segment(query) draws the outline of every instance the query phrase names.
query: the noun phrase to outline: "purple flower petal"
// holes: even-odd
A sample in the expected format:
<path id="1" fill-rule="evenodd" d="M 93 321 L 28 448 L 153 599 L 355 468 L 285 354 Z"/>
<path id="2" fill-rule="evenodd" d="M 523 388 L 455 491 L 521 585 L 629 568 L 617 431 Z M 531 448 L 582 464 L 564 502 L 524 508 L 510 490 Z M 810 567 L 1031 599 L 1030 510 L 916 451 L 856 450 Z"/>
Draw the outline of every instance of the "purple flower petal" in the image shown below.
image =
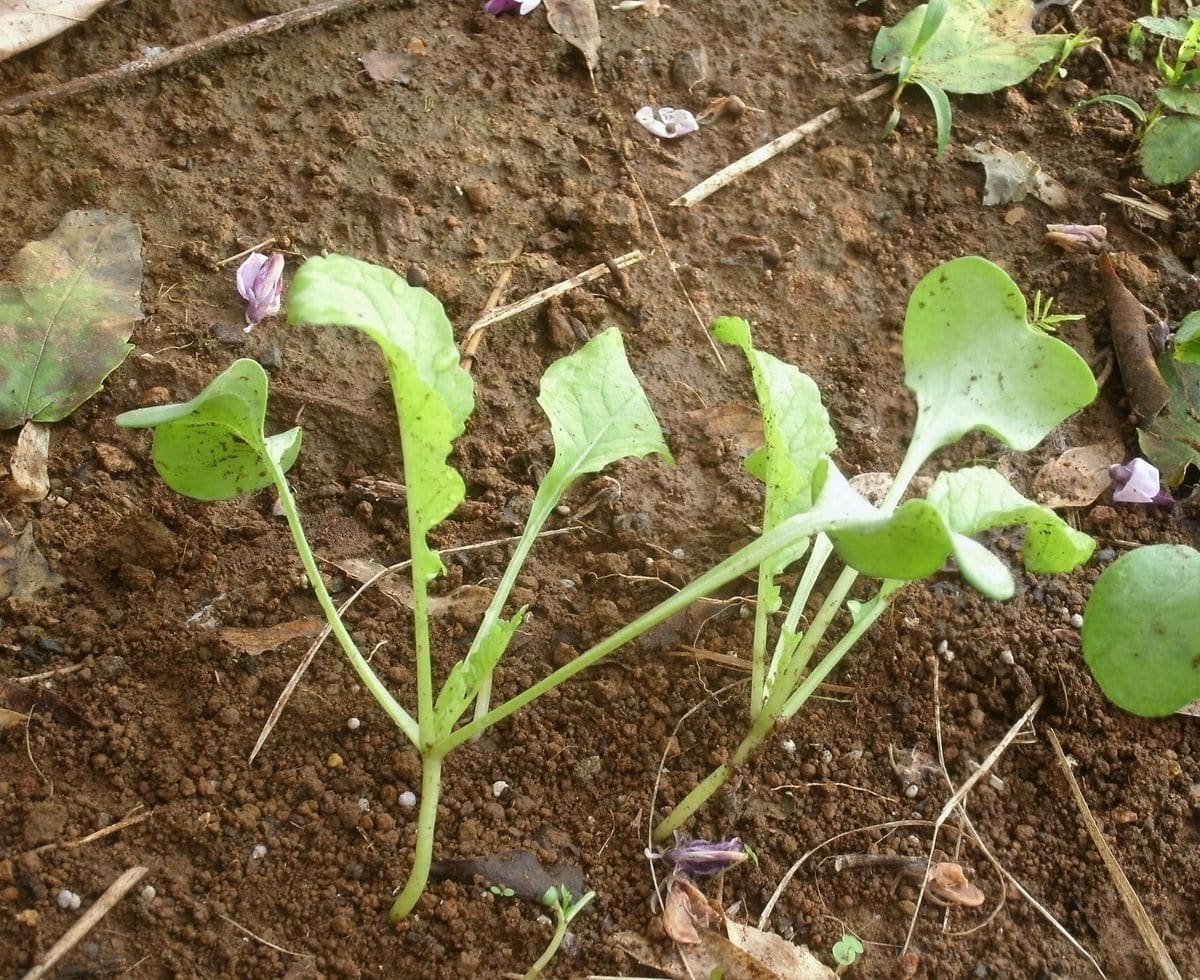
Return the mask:
<path id="1" fill-rule="evenodd" d="M 238 269 L 236 279 L 238 292 L 247 303 L 245 315 L 248 330 L 264 319 L 279 312 L 282 302 L 284 258 L 281 253 L 272 253 L 269 257 L 255 251 L 249 255 Z"/>
<path id="2" fill-rule="evenodd" d="M 1126 465 L 1117 464 L 1110 467 L 1110 475 L 1114 482 L 1113 501 L 1118 503 L 1167 505 L 1175 503 L 1173 498 L 1162 489 L 1159 470 L 1142 458 L 1136 457 Z"/>
<path id="3" fill-rule="evenodd" d="M 521 5 L 518 0 L 486 0 L 483 7 L 484 12 L 491 15 L 498 16 L 506 13 L 519 11 Z"/>
<path id="4" fill-rule="evenodd" d="M 748 853 L 740 837 L 725 841 L 712 842 L 704 840 L 696 840 L 681 844 L 665 852 L 661 857 L 674 863 L 677 872 L 697 876 L 706 876 L 719 874 L 748 858 Z"/>

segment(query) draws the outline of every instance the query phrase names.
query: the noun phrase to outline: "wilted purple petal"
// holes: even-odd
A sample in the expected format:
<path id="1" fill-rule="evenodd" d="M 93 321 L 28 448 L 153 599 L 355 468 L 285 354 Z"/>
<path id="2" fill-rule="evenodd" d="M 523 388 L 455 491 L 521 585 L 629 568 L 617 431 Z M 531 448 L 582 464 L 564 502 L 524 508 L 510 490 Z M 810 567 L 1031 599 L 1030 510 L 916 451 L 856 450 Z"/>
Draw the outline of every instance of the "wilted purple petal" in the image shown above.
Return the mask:
<path id="1" fill-rule="evenodd" d="M 509 13 L 527 14 L 540 5 L 541 0 L 486 0 L 483 8 L 484 12 L 496 16 Z"/>
<path id="2" fill-rule="evenodd" d="M 669 107 L 660 107 L 656 109 L 650 106 L 644 106 L 635 113 L 635 120 L 649 131 L 660 138 L 673 139 L 696 132 L 699 128 L 699 124 L 691 111 Z"/>
<path id="3" fill-rule="evenodd" d="M 696 840 L 677 845 L 663 854 L 663 858 L 673 863 L 677 872 L 697 876 L 707 876 L 719 874 L 747 859 L 748 853 L 740 837 L 725 841 L 712 842 L 704 840 Z"/>
<path id="4" fill-rule="evenodd" d="M 1110 467 L 1110 475 L 1116 485 L 1113 494 L 1113 502 L 1131 504 L 1149 504 L 1168 505 L 1174 503 L 1174 499 L 1161 488 L 1160 474 L 1157 468 L 1142 458 L 1136 457 L 1127 465 L 1116 464 Z"/>
<path id="5" fill-rule="evenodd" d="M 282 302 L 284 258 L 281 253 L 272 253 L 269 257 L 253 251 L 238 268 L 236 280 L 238 292 L 247 303 L 245 316 L 248 329 L 256 325 L 262 320 L 279 312 Z"/>

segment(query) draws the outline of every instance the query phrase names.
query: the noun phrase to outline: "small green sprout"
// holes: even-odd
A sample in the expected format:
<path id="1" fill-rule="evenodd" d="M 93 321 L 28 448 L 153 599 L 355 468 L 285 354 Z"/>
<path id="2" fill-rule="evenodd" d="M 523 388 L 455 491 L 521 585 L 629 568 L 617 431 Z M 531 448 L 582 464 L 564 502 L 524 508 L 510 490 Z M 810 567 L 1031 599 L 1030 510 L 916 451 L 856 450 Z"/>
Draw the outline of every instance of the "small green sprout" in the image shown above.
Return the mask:
<path id="1" fill-rule="evenodd" d="M 1085 319 L 1084 315 L 1078 314 L 1064 314 L 1051 312 L 1055 301 L 1053 296 L 1043 297 L 1043 293 L 1039 290 L 1035 293 L 1030 322 L 1034 327 L 1047 333 L 1056 333 L 1056 326 L 1060 323 Z"/>
<path id="2" fill-rule="evenodd" d="M 574 902 L 570 891 L 563 883 L 549 888 L 542 898 L 542 903 L 553 911 L 556 921 L 556 928 L 548 946 L 541 956 L 530 968 L 524 976 L 523 980 L 535 980 L 547 966 L 557 952 L 565 938 L 569 924 L 595 897 L 595 891 L 589 891 Z"/>
<path id="3" fill-rule="evenodd" d="M 515 892 L 511 887 L 496 885 L 492 885 L 488 888 L 489 892 L 498 897 L 510 898 L 514 896 Z"/>
<path id="4" fill-rule="evenodd" d="M 855 963 L 864 950 L 863 944 L 857 937 L 850 933 L 845 933 L 838 942 L 834 944 L 831 952 L 838 966 L 839 975 Z"/>

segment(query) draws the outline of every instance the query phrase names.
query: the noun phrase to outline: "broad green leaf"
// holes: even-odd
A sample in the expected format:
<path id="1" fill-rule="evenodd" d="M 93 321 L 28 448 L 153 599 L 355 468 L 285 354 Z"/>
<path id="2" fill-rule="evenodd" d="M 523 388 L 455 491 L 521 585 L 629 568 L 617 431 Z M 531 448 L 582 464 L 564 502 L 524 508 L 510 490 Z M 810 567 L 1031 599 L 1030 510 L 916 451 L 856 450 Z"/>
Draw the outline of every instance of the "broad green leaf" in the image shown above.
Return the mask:
<path id="1" fill-rule="evenodd" d="M 912 68 L 900 76 L 904 83 L 932 82 L 946 92 L 980 94 L 992 92 L 1024 81 L 1042 64 L 1060 55 L 1065 36 L 1037 35 L 1032 30 L 1033 5 L 1026 0 L 949 0 L 945 15 L 928 42 L 914 55 L 925 22 L 927 5 L 919 5 L 894 26 L 880 29 L 872 49 L 872 63 L 876 69 L 896 75 L 904 58 L 912 56 Z"/>
<path id="2" fill-rule="evenodd" d="M 467 656 L 453 666 L 437 699 L 435 710 L 439 732 L 449 732 L 477 694 L 481 686 L 490 675 L 503 656 L 513 636 L 525 617 L 527 607 L 523 607 L 510 618 L 497 621 L 478 645 L 472 647 Z"/>
<path id="3" fill-rule="evenodd" d="M 1200 697 L 1200 553 L 1183 545 L 1156 545 L 1137 549 L 1121 556 L 1097 579 L 1085 611 L 1081 637 L 1085 660 L 1106 695 L 1123 709 L 1142 716 L 1165 716 Z"/>
<path id="4" fill-rule="evenodd" d="M 31 421 L 53 422 L 65 418 L 99 389 L 104 379 L 123 361 L 133 346 L 127 342 L 135 322 L 143 316 L 140 299 L 142 272 L 140 231 L 127 216 L 103 211 L 70 211 L 47 239 L 27 244 L 13 259 L 8 280 L 0 284 L 0 431 Z"/>
<path id="5" fill-rule="evenodd" d="M 1200 169 L 1200 117 L 1178 115 L 1161 118 L 1146 133 L 1139 151 L 1143 172 L 1148 179 L 1157 184 L 1163 185 L 1183 182 Z"/>
<path id="6" fill-rule="evenodd" d="M 795 367 L 753 347 L 748 322 L 741 318 L 723 316 L 713 323 L 713 333 L 719 340 L 740 347 L 747 358 L 763 419 L 764 445 L 746 459 L 746 469 L 767 486 L 767 498 L 764 528 L 768 530 L 784 519 L 811 506 L 813 491 L 813 474 L 819 462 L 836 448 L 836 440 L 815 382 Z"/>
<path id="7" fill-rule="evenodd" d="M 670 462 L 672 458 L 655 415 L 626 358 L 621 333 L 611 327 L 590 340 L 583 348 L 551 365 L 543 376 L 538 401 L 550 420 L 556 458 L 542 485 L 551 485 L 559 497 L 578 476 L 599 471 L 621 458 L 657 453 Z"/>
<path id="8" fill-rule="evenodd" d="M 1192 115 L 1200 115 L 1200 92 L 1184 88 L 1161 88 L 1156 90 L 1156 94 L 1159 100 L 1164 106 L 1172 111 Z"/>
<path id="9" fill-rule="evenodd" d="M 937 510 L 922 500 L 910 500 L 891 514 L 885 514 L 860 495 L 829 460 L 819 472 L 820 491 L 811 511 L 791 520 L 796 521 L 808 515 L 814 522 L 814 530 L 827 533 L 841 559 L 861 573 L 885 579 L 908 580 L 923 578 L 936 572 L 951 553 L 951 535 Z"/>
<path id="10" fill-rule="evenodd" d="M 1173 350 L 1175 359 L 1181 362 L 1193 364 L 1200 364 L 1200 309 L 1185 316 L 1174 336 L 1174 343 Z"/>
<path id="11" fill-rule="evenodd" d="M 1189 466 L 1200 466 L 1200 365 L 1180 361 L 1165 351 L 1155 359 L 1169 392 L 1170 399 L 1165 409 L 1152 421 L 1147 429 L 1139 430 L 1139 444 L 1144 456 L 1161 471 L 1164 482 L 1169 486 L 1176 486 L 1184 481 Z"/>
<path id="12" fill-rule="evenodd" d="M 1154 34 L 1170 38 L 1174 40 L 1182 41 L 1186 38 L 1190 24 L 1188 20 L 1163 17 L 1145 16 L 1138 18 L 1137 23 L 1147 30 Z"/>
<path id="13" fill-rule="evenodd" d="M 994 528 L 1023 525 L 1027 528 L 1023 548 L 1023 562 L 1028 570 L 1040 574 L 1072 571 L 1091 556 L 1096 544 L 1089 536 L 1073 529 L 1050 510 L 1024 497 L 1000 473 L 985 467 L 970 468 L 940 474 L 926 496 L 927 501 L 941 513 L 954 536 L 954 553 L 964 578 L 989 598 L 1008 599 L 1015 592 L 1011 576 L 1003 562 L 969 537 Z"/>
<path id="14" fill-rule="evenodd" d="M 952 123 L 952 108 L 945 90 L 930 81 L 924 80 L 919 80 L 915 83 L 926 93 L 934 110 L 937 135 L 937 148 L 936 153 L 939 158 L 944 155 L 950 139 Z"/>
<path id="15" fill-rule="evenodd" d="M 919 282 L 909 301 L 905 321 L 903 347 L 907 386 L 916 394 L 919 415 L 912 439 L 925 455 L 975 429 L 986 431 L 1016 450 L 1029 450 L 1066 418 L 1095 399 L 1096 385 L 1088 366 L 1074 349 L 1028 324 L 1026 302 L 1019 289 L 1001 268 L 980 257 L 963 257 L 937 266 Z"/>
<path id="16" fill-rule="evenodd" d="M 286 300 L 288 322 L 348 326 L 364 331 L 379 346 L 385 357 L 400 426 L 414 563 L 427 575 L 436 574 L 441 564 L 426 545 L 426 534 L 453 512 L 466 496 L 462 477 L 446 462 L 473 409 L 473 384 L 469 373 L 462 369 L 450 324 L 438 300 L 425 290 L 410 286 L 392 270 L 340 255 L 307 259 L 297 273 Z"/>
<path id="17" fill-rule="evenodd" d="M 155 466 L 166 483 L 181 494 L 204 500 L 228 499 L 263 488 L 273 482 L 270 459 L 285 473 L 295 462 L 301 447 L 301 429 L 295 428 L 268 438 L 264 434 L 268 381 L 264 370 L 255 360 L 239 359 L 209 384 L 199 395 L 187 402 L 135 410 L 121 414 L 115 421 L 126 428 L 155 428 L 153 448 Z"/>

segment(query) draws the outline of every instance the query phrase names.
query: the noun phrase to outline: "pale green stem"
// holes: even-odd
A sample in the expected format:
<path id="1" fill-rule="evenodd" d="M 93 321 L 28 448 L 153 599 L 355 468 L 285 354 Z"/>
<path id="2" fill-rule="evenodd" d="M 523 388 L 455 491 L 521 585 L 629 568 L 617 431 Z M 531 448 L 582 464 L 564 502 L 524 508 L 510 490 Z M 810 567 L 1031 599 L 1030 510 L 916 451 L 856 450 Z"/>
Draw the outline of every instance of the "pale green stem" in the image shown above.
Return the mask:
<path id="1" fill-rule="evenodd" d="M 404 888 L 397 897 L 389 913 L 389 918 L 394 924 L 409 915 L 427 886 L 431 867 L 441 783 L 441 770 L 445 754 L 440 752 L 423 754 L 422 765 L 421 796 L 417 818 L 416 837 L 412 867 Z"/>
<path id="2" fill-rule="evenodd" d="M 772 589 L 776 571 L 775 562 L 768 560 L 759 567 L 758 576 L 754 631 L 751 655 L 751 677 L 749 697 L 750 716 L 752 717 L 760 711 L 765 697 L 766 681 L 765 655 L 767 639 L 769 609 L 768 596 Z"/>
<path id="3" fill-rule="evenodd" d="M 777 641 L 766 680 L 767 694 L 774 685 L 780 669 L 789 662 L 799 641 L 788 638 L 797 635 L 799 623 L 818 579 L 833 551 L 832 541 L 824 534 L 819 534 L 813 544 L 803 573 L 791 602 Z"/>
<path id="4" fill-rule="evenodd" d="M 568 909 L 564 909 L 561 904 L 555 904 L 553 908 L 556 918 L 556 928 L 548 946 L 539 958 L 525 974 L 522 980 L 535 980 L 548 965 L 556 954 L 566 936 L 568 927 L 573 918 L 595 897 L 595 892 L 588 892 Z"/>
<path id="5" fill-rule="evenodd" d="M 417 746 L 423 754 L 434 744 L 438 736 L 434 706 L 432 658 L 430 642 L 428 592 L 428 571 L 440 567 L 440 558 L 430 549 L 426 536 L 428 528 L 419 518 L 414 500 L 414 494 L 409 492 L 406 499 L 406 513 L 409 532 L 410 569 L 417 693 L 417 718 L 420 736 Z M 410 459 L 407 428 L 401 423 L 400 434 L 402 459 Z M 403 414 L 397 401 L 398 419 L 404 419 Z"/>
<path id="6" fill-rule="evenodd" d="M 419 730 L 417 722 L 395 699 L 372 669 L 346 629 L 324 584 L 301 523 L 298 509 L 283 472 L 275 462 L 269 458 L 269 453 L 264 453 L 263 458 L 268 461 L 281 505 L 295 545 L 310 584 L 332 631 L 361 681 L 392 721 L 414 745 L 419 745 Z"/>
<path id="7" fill-rule="evenodd" d="M 484 716 L 465 725 L 439 741 L 438 747 L 443 753 L 447 753 L 597 662 L 620 647 L 636 638 L 671 616 L 685 609 L 692 603 L 755 568 L 781 549 L 791 546 L 797 539 L 811 535 L 812 531 L 801 515 L 787 521 L 749 544 L 634 621 L 519 694 L 491 710 Z"/>
<path id="8" fill-rule="evenodd" d="M 562 493 L 561 486 L 557 491 L 543 492 L 550 482 L 548 478 L 543 481 L 534 500 L 522 534 L 478 629 L 466 658 L 472 657 L 495 628 L 531 549 Z M 493 675 L 490 671 L 479 688 L 473 717 L 476 721 L 486 716 L 490 707 Z M 458 722 L 456 718 L 446 720 L 447 728 Z"/>

